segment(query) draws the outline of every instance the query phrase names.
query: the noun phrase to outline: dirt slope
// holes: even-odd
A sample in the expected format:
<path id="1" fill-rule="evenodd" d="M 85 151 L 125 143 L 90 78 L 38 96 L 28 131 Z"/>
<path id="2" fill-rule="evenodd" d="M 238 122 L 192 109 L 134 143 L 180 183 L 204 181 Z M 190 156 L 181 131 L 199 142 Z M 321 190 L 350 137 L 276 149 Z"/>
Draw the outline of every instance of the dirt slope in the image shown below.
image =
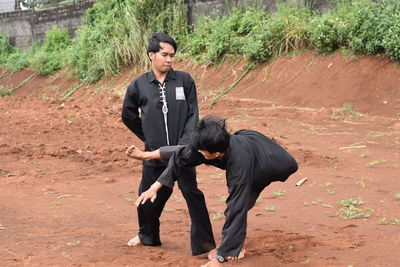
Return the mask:
<path id="1" fill-rule="evenodd" d="M 196 80 L 202 115 L 213 113 L 229 117 L 228 123 L 232 130 L 248 128 L 257 130 L 273 138 L 289 150 L 299 162 L 300 170 L 286 182 L 273 184 L 264 191 L 255 207 L 249 214 L 246 258 L 238 262 L 228 262 L 223 266 L 399 266 L 400 230 L 400 180 L 400 67 L 385 59 L 373 57 L 347 58 L 339 53 L 324 57 L 305 53 L 294 57 L 282 57 L 248 71 L 243 61 L 228 61 L 219 67 L 178 63 L 174 68 L 189 71 Z M 68 78 L 67 70 L 46 78 L 27 70 L 14 74 L 1 71 L 0 88 L 15 89 L 14 96 L 0 98 L 0 266 L 198 266 L 206 262 L 205 256 L 190 257 L 189 238 L 190 221 L 185 203 L 177 187 L 163 212 L 161 227 L 163 246 L 131 248 L 124 245 L 137 231 L 137 219 L 134 204 L 141 171 L 140 163 L 126 158 L 124 151 L 129 144 L 142 145 L 120 121 L 121 106 L 126 87 L 135 76 L 134 70 L 128 69 L 118 77 L 106 78 L 93 86 Z M 199 167 L 199 185 L 205 194 L 216 239 L 220 243 L 223 221 L 224 201 L 227 195 L 223 172 L 211 167 Z M 364 202 L 351 211 L 341 200 Z M 300 188 L 294 185 L 301 178 L 309 178 Z M 61 101 L 66 94 L 72 95 Z"/>

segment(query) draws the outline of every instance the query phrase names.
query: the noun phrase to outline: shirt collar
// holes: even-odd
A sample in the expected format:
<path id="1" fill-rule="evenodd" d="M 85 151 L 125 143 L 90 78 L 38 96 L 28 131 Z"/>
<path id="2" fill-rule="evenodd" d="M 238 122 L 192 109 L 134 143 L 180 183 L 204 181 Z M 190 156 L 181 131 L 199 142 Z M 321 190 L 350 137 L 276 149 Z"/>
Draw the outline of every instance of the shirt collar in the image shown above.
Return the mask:
<path id="1" fill-rule="evenodd" d="M 166 81 L 170 79 L 171 79 L 175 80 L 176 78 L 176 72 L 171 68 L 168 72 L 166 77 L 165 80 Z M 149 83 L 156 82 L 157 82 L 157 80 L 153 72 L 154 71 L 151 71 L 147 73 L 147 79 Z"/>

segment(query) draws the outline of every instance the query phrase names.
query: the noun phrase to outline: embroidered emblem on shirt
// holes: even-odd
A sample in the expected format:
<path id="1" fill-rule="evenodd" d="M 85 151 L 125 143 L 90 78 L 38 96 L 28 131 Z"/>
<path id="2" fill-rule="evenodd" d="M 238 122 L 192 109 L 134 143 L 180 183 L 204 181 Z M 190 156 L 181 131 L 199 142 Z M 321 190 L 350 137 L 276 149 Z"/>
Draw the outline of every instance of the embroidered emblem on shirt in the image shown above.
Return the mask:
<path id="1" fill-rule="evenodd" d="M 185 100 L 184 88 L 182 87 L 176 87 L 176 100 Z"/>

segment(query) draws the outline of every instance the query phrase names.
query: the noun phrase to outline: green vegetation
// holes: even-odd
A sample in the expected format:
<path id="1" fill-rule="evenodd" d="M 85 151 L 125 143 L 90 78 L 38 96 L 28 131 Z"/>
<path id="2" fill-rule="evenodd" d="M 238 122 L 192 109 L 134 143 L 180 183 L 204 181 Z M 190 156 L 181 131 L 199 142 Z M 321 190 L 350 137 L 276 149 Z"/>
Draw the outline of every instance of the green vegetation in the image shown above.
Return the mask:
<path id="1" fill-rule="evenodd" d="M 285 195 L 286 191 L 287 190 L 280 189 L 280 190 L 276 192 L 272 192 L 273 195 L 279 197 L 283 197 Z"/>
<path id="2" fill-rule="evenodd" d="M 59 29 L 54 25 L 52 29 L 46 32 L 44 44 L 37 51 L 32 58 L 30 62 L 31 67 L 36 71 L 44 75 L 48 75 L 60 70 L 65 59 L 65 52 L 71 42 L 71 40 L 67 29 Z"/>
<path id="3" fill-rule="evenodd" d="M 105 75 L 115 75 L 128 66 L 136 66 L 140 68 L 149 68 L 149 61 L 146 54 L 147 38 L 153 33 L 159 31 L 167 32 L 176 39 L 179 45 L 178 57 L 191 59 L 209 64 L 218 64 L 228 57 L 245 57 L 253 67 L 256 63 L 267 61 L 276 56 L 297 53 L 306 49 L 313 49 L 322 54 L 331 53 L 338 49 L 355 53 L 388 55 L 393 61 L 400 61 L 400 2 L 395 0 L 374 1 L 370 0 L 342 0 L 330 11 L 321 15 L 312 9 L 312 1 L 306 1 L 303 6 L 290 1 L 283 3 L 279 2 L 274 13 L 270 14 L 261 8 L 244 8 L 232 7 L 226 16 L 214 18 L 201 17 L 196 25 L 187 25 L 185 0 L 165 0 L 161 1 L 151 0 L 99 0 L 85 13 L 84 24 L 77 32 L 77 37 L 72 40 L 65 29 L 54 28 L 47 32 L 43 44 L 34 43 L 26 52 L 12 47 L 5 35 L 0 35 L 0 66 L 11 71 L 18 71 L 29 66 L 38 72 L 48 75 L 66 67 L 83 81 L 95 82 Z M 348 111 L 356 117 L 360 115 L 349 107 Z"/>
<path id="4" fill-rule="evenodd" d="M 270 212 L 272 212 L 276 211 L 276 207 L 274 206 L 266 206 L 265 209 Z"/>
<path id="5" fill-rule="evenodd" d="M 341 206 L 337 213 L 338 214 L 340 218 L 345 219 L 367 218 L 371 216 L 371 209 L 362 207 L 364 203 L 364 201 L 360 199 L 356 200 L 354 200 L 350 198 L 350 199 L 343 200 L 339 201 L 338 202 Z"/>
<path id="6" fill-rule="evenodd" d="M 102 0 L 96 2 L 93 7 L 87 10 L 84 22 L 84 26 L 77 31 L 78 38 L 75 39 L 69 50 L 69 58 L 68 62 L 78 77 L 84 80 L 92 81 L 96 81 L 104 75 L 114 75 L 120 72 L 124 67 L 132 65 L 140 67 L 148 67 L 149 63 L 146 53 L 147 39 L 152 33 L 159 31 L 163 31 L 167 32 L 176 38 L 179 43 L 186 34 L 187 30 L 186 14 L 184 9 L 183 0 L 179 0 L 175 1 L 171 0 L 157 1 L 153 0 L 128 0 L 124 1 L 112 0 Z"/>
<path id="7" fill-rule="evenodd" d="M 223 215 L 221 212 L 217 212 L 216 214 L 215 212 L 212 219 L 214 220 L 218 220 L 222 219 Z"/>

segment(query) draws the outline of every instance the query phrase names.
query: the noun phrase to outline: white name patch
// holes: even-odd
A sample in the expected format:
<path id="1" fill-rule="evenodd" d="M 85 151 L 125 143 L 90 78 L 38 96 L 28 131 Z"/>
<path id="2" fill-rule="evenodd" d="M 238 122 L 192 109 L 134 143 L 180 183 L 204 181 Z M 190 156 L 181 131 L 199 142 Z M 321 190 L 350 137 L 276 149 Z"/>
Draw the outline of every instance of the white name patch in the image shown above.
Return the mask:
<path id="1" fill-rule="evenodd" d="M 176 87 L 176 100 L 185 100 L 184 88 L 182 87 Z"/>

